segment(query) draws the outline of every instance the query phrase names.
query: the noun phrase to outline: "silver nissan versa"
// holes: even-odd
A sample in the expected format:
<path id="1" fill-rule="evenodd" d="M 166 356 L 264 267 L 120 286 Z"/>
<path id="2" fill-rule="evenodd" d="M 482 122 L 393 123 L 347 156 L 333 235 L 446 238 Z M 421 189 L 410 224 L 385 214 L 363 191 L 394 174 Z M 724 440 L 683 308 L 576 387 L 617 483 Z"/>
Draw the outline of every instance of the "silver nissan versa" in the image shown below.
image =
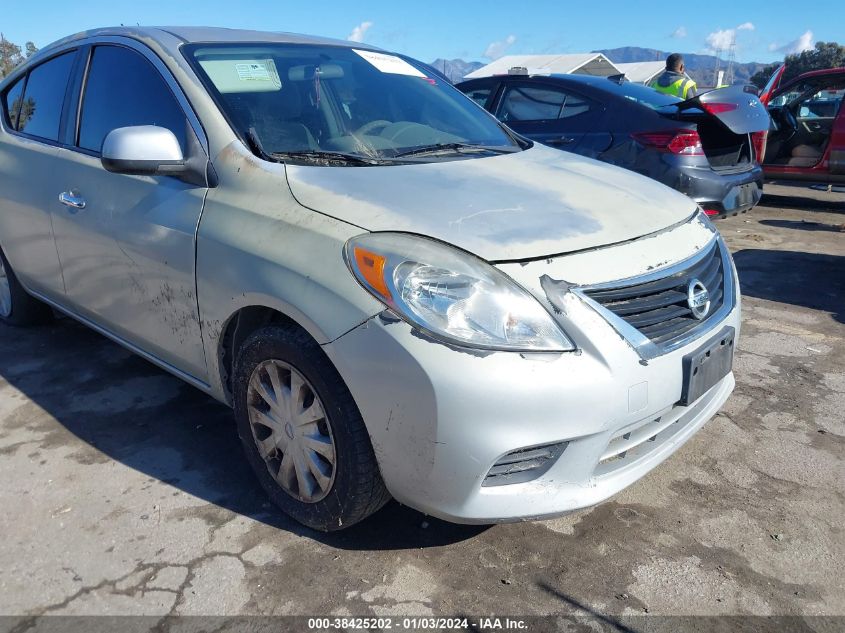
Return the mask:
<path id="1" fill-rule="evenodd" d="M 724 403 L 734 386 L 731 364 L 740 321 L 739 290 L 731 258 L 717 231 L 688 197 L 632 172 L 544 147 L 518 137 L 422 64 L 360 44 L 286 34 L 181 27 L 100 29 L 71 36 L 40 51 L 0 84 L 3 118 L 0 138 L 0 319 L 13 326 L 44 322 L 58 308 L 233 408 L 247 459 L 272 500 L 294 519 L 319 530 L 343 529 L 375 512 L 390 498 L 451 522 L 482 523 L 550 517 L 600 502 L 642 477 L 693 435 Z"/>

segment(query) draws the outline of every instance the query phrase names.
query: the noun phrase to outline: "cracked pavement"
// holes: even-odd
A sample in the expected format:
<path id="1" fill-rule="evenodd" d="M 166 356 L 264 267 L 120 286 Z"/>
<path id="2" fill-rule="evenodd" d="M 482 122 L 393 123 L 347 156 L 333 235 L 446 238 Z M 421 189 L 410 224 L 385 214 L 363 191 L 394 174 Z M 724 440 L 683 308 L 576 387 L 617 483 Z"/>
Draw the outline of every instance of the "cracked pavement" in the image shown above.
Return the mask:
<path id="1" fill-rule="evenodd" d="M 845 534 L 845 231 L 845 194 L 769 185 L 762 205 L 751 213 L 717 223 L 735 254 L 744 293 L 743 329 L 736 363 L 737 389 L 725 408 L 676 454 L 641 481 L 602 506 L 550 521 L 479 528 L 446 524 L 392 503 L 374 517 L 345 532 L 326 536 L 298 526 L 268 505 L 242 458 L 230 412 L 201 393 L 67 318 L 34 330 L 0 329 L 0 614 L 22 616 L 49 614 L 166 615 L 305 614 L 309 615 L 540 614 L 554 613 L 669 614 L 845 615 Z"/>

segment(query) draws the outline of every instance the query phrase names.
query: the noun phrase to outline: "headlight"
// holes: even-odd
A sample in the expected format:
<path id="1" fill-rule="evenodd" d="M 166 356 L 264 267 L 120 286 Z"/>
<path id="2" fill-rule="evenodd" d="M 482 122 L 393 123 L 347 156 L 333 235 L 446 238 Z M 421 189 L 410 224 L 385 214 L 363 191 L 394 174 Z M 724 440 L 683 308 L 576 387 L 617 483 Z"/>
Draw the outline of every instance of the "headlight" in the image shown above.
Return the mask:
<path id="1" fill-rule="evenodd" d="M 502 272 L 479 258 L 431 239 L 397 233 L 376 233 L 353 238 L 346 244 L 345 255 L 348 266 L 363 287 L 410 324 L 441 340 L 459 345 L 486 349 L 516 351 L 570 351 L 576 349 L 546 310 L 536 299 Z"/>

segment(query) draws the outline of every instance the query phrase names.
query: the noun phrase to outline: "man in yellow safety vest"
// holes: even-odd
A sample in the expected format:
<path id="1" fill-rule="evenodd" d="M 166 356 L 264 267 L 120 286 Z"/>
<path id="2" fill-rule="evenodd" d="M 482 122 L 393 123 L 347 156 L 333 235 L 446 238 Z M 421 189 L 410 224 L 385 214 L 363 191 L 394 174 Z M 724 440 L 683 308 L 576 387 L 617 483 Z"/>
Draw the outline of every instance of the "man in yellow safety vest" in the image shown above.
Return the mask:
<path id="1" fill-rule="evenodd" d="M 683 56 L 678 53 L 673 53 L 666 58 L 666 70 L 648 85 L 652 88 L 662 93 L 677 96 L 684 100 L 695 96 L 696 92 L 696 83 L 684 73 L 685 68 Z"/>

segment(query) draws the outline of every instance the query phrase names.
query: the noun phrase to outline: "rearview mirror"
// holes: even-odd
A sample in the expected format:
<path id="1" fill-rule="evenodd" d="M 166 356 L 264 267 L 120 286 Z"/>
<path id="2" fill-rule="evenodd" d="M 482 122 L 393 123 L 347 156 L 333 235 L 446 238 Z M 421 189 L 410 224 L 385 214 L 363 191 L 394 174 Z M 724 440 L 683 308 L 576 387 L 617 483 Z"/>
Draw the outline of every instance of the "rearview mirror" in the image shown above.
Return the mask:
<path id="1" fill-rule="evenodd" d="M 117 128 L 108 133 L 103 143 L 101 154 L 101 161 L 105 169 L 110 172 L 135 175 L 181 175 L 187 168 L 183 152 L 175 135 L 168 129 L 150 125 Z"/>

